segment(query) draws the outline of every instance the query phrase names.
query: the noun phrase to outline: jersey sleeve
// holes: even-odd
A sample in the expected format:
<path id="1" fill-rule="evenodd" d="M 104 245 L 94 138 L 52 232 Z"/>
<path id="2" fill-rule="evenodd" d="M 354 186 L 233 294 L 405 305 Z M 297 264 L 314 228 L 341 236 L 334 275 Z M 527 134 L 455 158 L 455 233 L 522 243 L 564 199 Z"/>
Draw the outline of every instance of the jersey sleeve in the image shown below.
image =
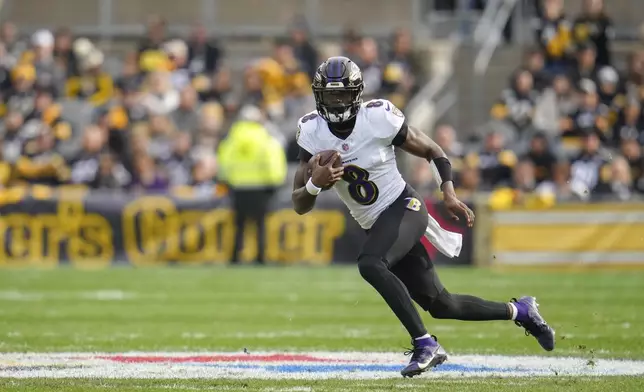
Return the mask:
<path id="1" fill-rule="evenodd" d="M 313 137 L 316 127 L 317 129 L 317 122 L 318 118 L 316 113 L 311 113 L 299 119 L 297 126 L 296 140 L 300 150 L 304 150 L 310 157 L 315 153 Z M 300 151 L 300 156 L 303 157 L 302 151 Z"/>
<path id="2" fill-rule="evenodd" d="M 376 136 L 384 141 L 389 145 L 401 145 L 405 140 L 407 129 L 406 119 L 403 113 L 393 104 L 390 101 L 382 99 L 383 100 L 374 100 L 367 103 L 365 107 L 369 117 L 372 129 Z"/>

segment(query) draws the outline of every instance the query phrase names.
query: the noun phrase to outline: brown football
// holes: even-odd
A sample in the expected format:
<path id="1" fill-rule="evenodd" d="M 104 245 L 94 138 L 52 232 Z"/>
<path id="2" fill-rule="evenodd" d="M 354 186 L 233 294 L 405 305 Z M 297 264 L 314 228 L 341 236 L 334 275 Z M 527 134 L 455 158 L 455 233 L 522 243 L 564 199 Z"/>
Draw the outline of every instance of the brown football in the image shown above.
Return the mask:
<path id="1" fill-rule="evenodd" d="M 320 156 L 319 166 L 323 166 L 328 164 L 334 156 L 338 152 L 333 150 L 326 150 L 316 154 Z M 311 177 L 312 171 L 311 166 L 315 157 L 314 155 L 309 162 L 309 168 L 307 172 L 307 180 Z M 335 161 L 334 160 L 333 167 L 336 168 L 342 166 L 342 161 L 339 155 Z M 322 190 L 328 190 L 333 187 L 331 186 L 327 187 L 323 187 Z"/>

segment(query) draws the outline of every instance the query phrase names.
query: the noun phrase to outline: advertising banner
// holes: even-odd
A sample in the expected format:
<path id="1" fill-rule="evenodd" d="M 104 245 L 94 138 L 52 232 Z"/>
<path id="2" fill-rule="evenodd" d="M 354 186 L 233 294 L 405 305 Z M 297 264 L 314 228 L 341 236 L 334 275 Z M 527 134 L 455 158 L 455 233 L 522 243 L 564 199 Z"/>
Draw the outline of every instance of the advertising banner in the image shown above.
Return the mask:
<path id="1" fill-rule="evenodd" d="M 228 199 L 192 199 L 158 195 L 134 196 L 120 193 L 85 192 L 76 196 L 52 194 L 42 195 L 25 194 L 12 200 L 3 199 L 0 208 L 0 237 L 3 241 L 0 251 L 0 266 L 52 266 L 67 264 L 82 267 L 105 267 L 113 264 L 128 263 L 138 266 L 146 265 L 227 263 L 233 250 L 234 228 L 233 214 L 229 207 Z M 290 197 L 277 196 L 266 222 L 266 258 L 284 264 L 303 263 L 324 265 L 334 262 L 354 263 L 365 237 L 363 230 L 355 223 L 342 203 L 336 197 L 320 197 L 315 210 L 301 217 L 291 209 Z M 252 260 L 257 248 L 253 226 L 246 229 L 242 258 Z M 469 263 L 472 248 L 469 230 L 463 230 L 465 243 L 461 257 L 448 263 Z M 429 207 L 435 217 L 448 229 L 459 230 L 442 215 L 443 210 L 430 203 Z M 437 262 L 446 262 L 445 258 L 429 246 L 429 251 Z"/>

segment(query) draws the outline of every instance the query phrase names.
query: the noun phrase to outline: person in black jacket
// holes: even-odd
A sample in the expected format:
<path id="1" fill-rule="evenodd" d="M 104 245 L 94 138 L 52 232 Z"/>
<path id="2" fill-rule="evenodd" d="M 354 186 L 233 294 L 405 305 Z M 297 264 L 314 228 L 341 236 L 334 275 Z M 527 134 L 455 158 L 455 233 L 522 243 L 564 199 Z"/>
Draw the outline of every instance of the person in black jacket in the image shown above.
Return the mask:
<path id="1" fill-rule="evenodd" d="M 597 65 L 601 66 L 610 65 L 611 63 L 610 42 L 614 36 L 611 19 L 605 14 L 603 0 L 585 0 L 582 13 L 575 21 L 573 27 L 573 38 L 576 44 L 582 44 L 588 42 L 592 42 L 596 48 L 597 54 Z"/>
<path id="2" fill-rule="evenodd" d="M 188 43 L 188 68 L 192 74 L 203 74 L 201 73 L 212 74 L 217 70 L 223 55 L 223 51 L 215 40 L 210 40 L 204 25 L 197 25 L 194 30 L 191 38 Z"/>

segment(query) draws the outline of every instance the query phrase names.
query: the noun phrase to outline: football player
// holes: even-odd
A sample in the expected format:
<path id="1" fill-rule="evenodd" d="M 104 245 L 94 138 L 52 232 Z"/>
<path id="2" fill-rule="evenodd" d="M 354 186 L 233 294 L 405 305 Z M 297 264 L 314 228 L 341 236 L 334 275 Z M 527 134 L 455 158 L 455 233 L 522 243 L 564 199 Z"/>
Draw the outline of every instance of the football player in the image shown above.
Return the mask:
<path id="1" fill-rule="evenodd" d="M 404 114 L 390 102 L 382 99 L 363 103 L 361 97 L 364 85 L 360 68 L 347 57 L 331 57 L 318 67 L 312 86 L 317 109 L 299 119 L 297 139 L 300 150 L 300 165 L 295 176 L 292 196 L 295 212 L 304 214 L 310 211 L 323 188 L 334 186 L 335 191 L 367 234 L 367 238 L 357 259 L 360 275 L 377 290 L 412 337 L 411 361 L 400 373 L 411 378 L 447 360 L 446 353 L 434 336 L 429 335 L 414 305 L 414 301 L 436 318 L 476 321 L 491 320 L 512 320 L 536 338 L 544 350 L 554 350 L 555 334 L 540 315 L 535 298 L 527 296 L 510 302 L 494 302 L 471 296 L 450 293 L 441 283 L 421 241 L 428 224 L 428 212 L 419 194 L 404 181 L 397 168 L 394 150 L 395 146 L 414 155 L 434 162 L 442 182 L 441 188 L 446 208 L 454 218 L 464 217 L 470 227 L 474 221 L 474 213 L 455 196 L 450 162 L 441 148 L 421 131 L 407 125 Z M 326 150 L 336 150 L 344 166 L 333 169 L 333 158 L 327 165 L 320 165 L 319 153 Z"/>

